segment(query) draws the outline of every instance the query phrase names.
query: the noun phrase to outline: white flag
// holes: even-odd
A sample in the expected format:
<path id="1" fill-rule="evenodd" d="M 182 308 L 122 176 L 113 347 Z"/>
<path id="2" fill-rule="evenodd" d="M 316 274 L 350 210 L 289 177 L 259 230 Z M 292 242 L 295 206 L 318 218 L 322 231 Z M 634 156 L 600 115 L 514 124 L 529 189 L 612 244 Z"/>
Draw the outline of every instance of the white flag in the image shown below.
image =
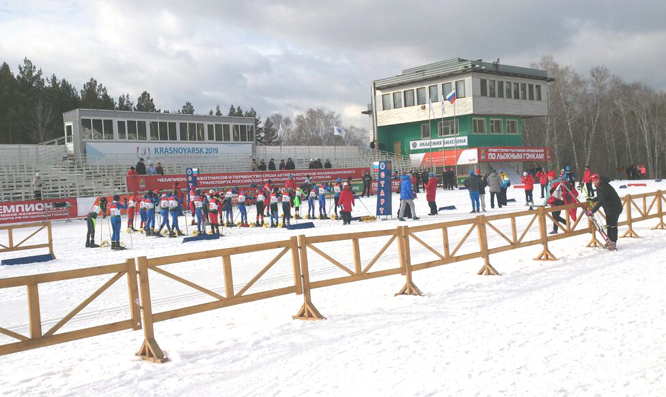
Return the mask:
<path id="1" fill-rule="evenodd" d="M 429 110 L 429 117 L 434 118 L 436 118 L 432 104 L 432 100 L 430 97 L 428 102 Z"/>
<path id="2" fill-rule="evenodd" d="M 334 135 L 340 136 L 344 138 L 346 133 L 344 129 L 340 127 L 334 126 Z"/>
<path id="3" fill-rule="evenodd" d="M 442 114 L 442 118 L 445 113 L 445 99 L 443 95 L 442 98 L 441 102 Z"/>

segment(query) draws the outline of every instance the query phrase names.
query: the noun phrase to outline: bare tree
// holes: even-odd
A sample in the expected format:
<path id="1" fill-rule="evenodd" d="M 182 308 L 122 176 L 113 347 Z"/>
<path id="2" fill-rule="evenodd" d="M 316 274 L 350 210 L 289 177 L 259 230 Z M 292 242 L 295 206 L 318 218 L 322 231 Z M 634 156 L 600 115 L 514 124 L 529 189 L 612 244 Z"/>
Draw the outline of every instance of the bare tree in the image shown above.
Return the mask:
<path id="1" fill-rule="evenodd" d="M 56 119 L 55 114 L 52 109 L 45 101 L 42 97 L 39 97 L 30 113 L 29 120 L 30 126 L 32 130 L 32 134 L 35 141 L 39 143 L 47 140 L 51 136 L 54 129 L 54 124 Z"/>

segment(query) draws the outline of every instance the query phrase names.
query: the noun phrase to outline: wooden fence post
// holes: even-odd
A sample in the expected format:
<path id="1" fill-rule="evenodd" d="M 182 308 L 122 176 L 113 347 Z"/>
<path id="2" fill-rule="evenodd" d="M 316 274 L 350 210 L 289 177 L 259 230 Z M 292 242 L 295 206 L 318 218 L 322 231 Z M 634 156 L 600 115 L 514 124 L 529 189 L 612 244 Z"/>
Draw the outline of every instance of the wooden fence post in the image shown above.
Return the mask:
<path id="1" fill-rule="evenodd" d="M 325 319 L 318 311 L 311 301 L 310 286 L 308 261 L 307 252 L 307 243 L 306 236 L 302 235 L 298 235 L 298 246 L 300 254 L 301 273 L 304 299 L 304 304 L 296 315 L 292 317 L 293 319 L 308 320 L 314 320 Z"/>
<path id="2" fill-rule="evenodd" d="M 142 312 L 144 336 L 144 341 L 137 355 L 143 359 L 157 363 L 162 363 L 168 360 L 154 338 L 154 334 L 151 299 L 148 272 L 148 259 L 144 256 L 137 259 L 139 264 L 140 298 Z"/>
<path id="3" fill-rule="evenodd" d="M 352 238 L 353 248 L 353 253 L 355 269 L 355 273 L 356 275 L 360 275 L 362 271 L 361 263 L 360 248 L 359 240 L 358 238 L 354 238 L 353 240 Z"/>
<path id="4" fill-rule="evenodd" d="M 140 303 L 138 289 L 136 266 L 134 259 L 127 259 L 126 263 L 127 265 L 127 278 L 128 284 L 129 298 L 130 312 L 133 324 L 133 329 L 136 330 L 141 329 L 141 322 Z"/>
<path id="5" fill-rule="evenodd" d="M 225 287 L 225 296 L 228 300 L 234 297 L 234 291 L 232 271 L 230 255 L 224 255 L 222 258 L 223 263 L 223 267 Z"/>
<path id="6" fill-rule="evenodd" d="M 499 275 L 496 269 L 490 264 L 489 257 L 487 235 L 485 215 L 480 215 L 482 216 L 477 216 L 475 220 L 477 224 L 477 230 L 479 242 L 479 248 L 484 259 L 484 266 L 479 270 L 478 275 Z"/>
<path id="7" fill-rule="evenodd" d="M 30 338 L 35 339 L 40 338 L 42 335 L 40 306 L 38 288 L 38 284 L 28 284 L 27 287 L 27 293 L 29 314 L 30 328 Z"/>
<path id="8" fill-rule="evenodd" d="M 296 236 L 292 236 L 290 239 L 290 247 L 292 258 L 293 273 L 294 279 L 294 283 L 296 291 L 296 295 L 301 295 L 303 292 L 301 268 L 299 256 L 298 241 Z"/>
<path id="9" fill-rule="evenodd" d="M 550 261 L 558 259 L 548 250 L 548 241 L 546 219 L 546 212 L 544 207 L 537 208 L 537 214 L 539 221 L 540 238 L 543 246 L 543 250 L 539 256 L 534 260 L 548 260 Z"/>
<path id="10" fill-rule="evenodd" d="M 591 219 L 588 216 L 588 228 L 592 236 L 591 240 L 587 243 L 586 247 L 596 248 L 602 246 L 601 242 L 596 238 L 596 232 L 597 234 L 596 228 L 593 223 Z"/>
<path id="11" fill-rule="evenodd" d="M 641 238 L 633 231 L 632 218 L 632 205 L 631 207 L 632 202 L 631 195 L 627 195 L 625 198 L 625 211 L 627 215 L 627 220 L 628 230 L 620 238 Z"/>
<path id="12" fill-rule="evenodd" d="M 55 256 L 53 246 L 52 231 L 52 227 L 51 221 L 48 221 L 47 224 L 48 241 L 49 247 L 49 251 L 51 255 L 52 258 L 55 259 Z"/>
<path id="13" fill-rule="evenodd" d="M 664 230 L 666 229 L 666 225 L 664 222 L 662 209 L 663 193 L 660 189 L 659 191 L 657 191 L 658 200 L 657 207 L 659 219 L 660 220 L 656 227 L 652 229 L 654 230 L 657 229 Z"/>
<path id="14" fill-rule="evenodd" d="M 407 226 L 398 227 L 398 237 L 403 243 L 399 245 L 401 263 L 401 267 L 406 278 L 406 283 L 399 292 L 395 294 L 396 296 L 401 295 L 411 295 L 420 296 L 424 294 L 414 285 L 412 278 L 412 273 L 410 249 L 409 238 L 409 230 Z"/>

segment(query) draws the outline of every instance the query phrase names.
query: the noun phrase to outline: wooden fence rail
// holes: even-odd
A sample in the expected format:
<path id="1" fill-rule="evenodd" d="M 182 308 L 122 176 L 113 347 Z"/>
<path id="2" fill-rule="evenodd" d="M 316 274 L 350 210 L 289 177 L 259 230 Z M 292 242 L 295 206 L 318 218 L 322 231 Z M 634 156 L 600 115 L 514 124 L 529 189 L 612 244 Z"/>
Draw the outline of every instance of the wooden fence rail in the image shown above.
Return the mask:
<path id="1" fill-rule="evenodd" d="M 0 231 L 7 231 L 7 246 L 0 241 L 0 253 L 35 249 L 44 248 L 48 248 L 51 256 L 55 259 L 52 240 L 52 234 L 51 221 L 44 221 L 40 222 L 37 222 L 0 226 Z M 46 230 L 47 234 L 47 242 L 41 244 L 23 245 L 28 241 L 35 236 L 42 230 Z M 15 230 L 20 229 L 31 228 L 36 227 L 37 229 L 18 243 L 15 242 Z"/>
<path id="2" fill-rule="evenodd" d="M 311 290 L 353 282 L 399 274 L 406 277 L 406 283 L 396 295 L 422 295 L 412 278 L 412 272 L 482 257 L 483 263 L 478 275 L 499 275 L 498 271 L 491 264 L 491 255 L 530 246 L 541 245 L 541 252 L 534 260 L 557 260 L 549 248 L 549 242 L 580 235 L 591 234 L 587 247 L 600 247 L 593 224 L 588 220 L 584 221 L 584 209 L 574 203 L 566 206 L 525 211 L 408 227 L 400 226 L 395 229 L 308 237 L 302 234 L 289 240 L 154 258 L 139 257 L 122 264 L 4 279 L 0 279 L 0 289 L 25 286 L 27 290 L 30 322 L 30 337 L 0 327 L 0 332 L 19 341 L 0 346 L 0 355 L 16 352 L 130 328 L 144 330 L 144 340 L 138 355 L 144 359 L 160 363 L 167 359 L 155 339 L 153 323 L 216 309 L 290 294 L 303 295 L 304 302 L 294 319 L 315 320 L 324 318 L 312 302 Z M 44 334 L 42 332 L 38 284 L 96 276 L 113 273 L 115 275 Z M 125 274 L 127 275 L 131 315 L 130 320 L 58 334 L 58 330 Z M 150 271 L 192 288 L 214 300 L 209 302 L 176 309 L 153 313 L 150 280 Z M 633 223 L 655 219 L 660 220 L 653 229 L 665 230 L 663 204 L 666 200 L 662 191 L 634 195 L 622 197 L 625 219 L 617 223 L 627 229 L 622 238 L 639 238 L 633 228 Z M 223 292 L 216 292 L 163 269 L 164 265 L 179 264 L 219 257 L 224 278 Z M 241 288 L 236 291 L 234 287 L 232 259 L 234 255 L 264 252 L 271 250 L 280 250 L 264 267 Z M 248 294 L 249 289 L 287 254 L 290 254 L 293 282 L 289 286 Z M 311 282 L 310 263 L 316 260 L 332 264 L 339 273 L 330 278 Z M 391 263 L 389 269 L 375 270 L 377 264 L 391 247 L 397 247 L 398 263 Z M 349 261 L 339 261 L 333 251 L 341 244 L 351 244 L 351 257 Z M 424 251 L 435 258 L 414 264 L 412 255 Z M 361 243 L 370 238 L 385 238 L 383 244 Z M 456 229 L 464 231 L 460 239 L 452 239 L 450 231 Z M 557 225 L 560 230 L 558 234 L 548 234 L 549 224 Z M 429 233 L 437 232 L 436 239 L 425 235 Z M 329 243 L 338 243 L 333 247 L 323 247 Z M 489 240 L 489 232 L 494 238 Z"/>

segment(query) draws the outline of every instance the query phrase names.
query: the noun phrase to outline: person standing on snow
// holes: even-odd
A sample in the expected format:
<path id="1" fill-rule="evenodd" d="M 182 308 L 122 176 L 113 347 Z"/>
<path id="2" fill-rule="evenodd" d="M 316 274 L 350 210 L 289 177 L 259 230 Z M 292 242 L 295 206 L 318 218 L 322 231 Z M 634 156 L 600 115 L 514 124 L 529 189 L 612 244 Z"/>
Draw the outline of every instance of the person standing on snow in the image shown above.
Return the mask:
<path id="1" fill-rule="evenodd" d="M 556 178 L 554 170 L 548 176 L 549 183 L 548 187 L 549 195 L 544 204 L 552 207 L 563 206 L 577 201 L 577 192 L 573 186 L 567 182 Z M 551 214 L 554 220 L 553 229 L 549 234 L 558 234 L 558 222 L 562 225 L 566 225 L 566 220 L 560 216 L 561 211 L 553 211 Z M 576 210 L 574 207 L 570 213 L 574 221 L 576 217 Z"/>
<path id="2" fill-rule="evenodd" d="M 334 194 L 334 203 L 335 217 L 337 218 L 339 217 L 338 210 L 339 203 L 339 199 L 342 189 L 342 178 L 337 178 L 336 183 L 335 183 L 333 188 Z"/>
<path id="3" fill-rule="evenodd" d="M 479 189 L 479 200 L 482 212 L 486 212 L 485 199 L 485 189 L 488 185 L 487 178 L 487 174 L 486 176 L 482 176 L 481 174 L 481 170 L 477 168 L 476 173 L 479 178 L 481 182 Z"/>
<path id="4" fill-rule="evenodd" d="M 263 190 L 258 190 L 258 192 L 255 204 L 256 206 L 256 215 L 255 226 L 260 227 L 258 226 L 263 226 L 264 222 L 264 207 L 266 202 L 266 198 L 265 194 Z"/>
<path id="5" fill-rule="evenodd" d="M 128 226 L 127 226 L 130 231 L 137 231 L 134 227 L 134 223 L 135 211 L 137 203 L 137 199 L 136 192 L 134 192 L 130 198 L 128 202 L 128 207 L 127 211 L 128 217 Z"/>
<path id="6" fill-rule="evenodd" d="M 205 198 L 201 195 L 199 189 L 195 190 L 195 195 L 193 199 L 194 213 L 196 217 L 197 223 L 197 234 L 201 235 L 205 234 L 205 224 L 203 210 L 205 206 Z"/>
<path id="7" fill-rule="evenodd" d="M 507 201 L 507 191 L 509 186 L 511 185 L 510 182 L 508 175 L 501 170 L 500 169 L 499 173 L 501 184 L 501 191 L 500 198 L 502 205 L 506 206 L 508 202 Z"/>
<path id="8" fill-rule="evenodd" d="M 472 204 L 472 211 L 469 213 L 476 213 L 480 212 L 479 189 L 481 185 L 481 181 L 479 177 L 475 174 L 474 170 L 470 170 L 469 174 L 470 176 L 463 181 L 464 186 L 468 189 L 469 194 Z"/>
<path id="9" fill-rule="evenodd" d="M 407 206 L 410 208 L 413 220 L 421 219 L 416 216 L 414 201 L 417 195 L 413 192 L 411 180 L 410 175 L 406 174 L 402 176 L 402 181 L 400 187 L 400 207 L 398 216 L 400 221 L 406 221 L 403 217 Z"/>
<path id="10" fill-rule="evenodd" d="M 623 205 L 615 189 L 610 184 L 610 178 L 596 174 L 591 175 L 591 180 L 597 188 L 597 197 L 591 198 L 591 201 L 596 202 L 595 206 L 585 214 L 590 215 L 595 213 L 601 208 L 603 208 L 606 216 L 607 230 L 607 234 L 610 240 L 616 245 L 618 234 L 618 219 L 623 210 Z"/>
<path id="11" fill-rule="evenodd" d="M 220 206 L 219 199 L 219 194 L 211 190 L 212 194 L 208 204 L 208 211 L 209 221 L 211 228 L 211 235 L 220 235 L 218 214 Z"/>
<path id="12" fill-rule="evenodd" d="M 326 207 L 326 196 L 325 196 L 328 190 L 328 189 L 325 183 L 321 183 L 318 187 L 318 193 L 319 215 L 319 219 L 322 220 L 327 218 Z"/>
<path id="13" fill-rule="evenodd" d="M 427 182 L 425 187 L 426 193 L 426 199 L 428 203 L 430 210 L 429 215 L 438 215 L 438 209 L 436 204 L 436 200 L 437 180 L 435 177 L 434 173 L 430 173 L 429 178 Z"/>
<path id="14" fill-rule="evenodd" d="M 161 231 L 165 226 L 169 233 L 169 236 L 173 237 L 172 235 L 172 231 L 171 227 L 169 223 L 169 205 L 170 197 L 168 197 L 166 193 L 162 193 L 162 196 L 159 203 L 162 222 L 159 228 L 155 234 L 156 237 L 162 237 Z"/>
<path id="15" fill-rule="evenodd" d="M 545 194 L 547 190 L 548 181 L 547 178 L 547 172 L 545 169 L 537 173 L 537 176 L 540 184 L 541 192 L 541 198 L 543 199 L 545 198 Z"/>
<path id="16" fill-rule="evenodd" d="M 591 181 L 592 172 L 589 165 L 586 165 L 583 177 L 581 184 L 581 188 L 582 190 L 582 185 L 585 184 L 585 188 L 589 197 L 594 197 L 594 192 L 592 180 Z"/>
<path id="17" fill-rule="evenodd" d="M 114 194 L 112 203 L 109 206 L 109 213 L 111 220 L 112 233 L 111 240 L 111 250 L 123 250 L 126 248 L 122 246 L 121 247 L 120 242 L 121 214 L 121 209 L 127 209 L 126 200 L 125 198 L 125 204 L 119 204 L 120 196 Z"/>
<path id="18" fill-rule="evenodd" d="M 495 199 L 497 199 L 498 208 L 502 208 L 501 191 L 502 182 L 500 176 L 494 169 L 491 174 L 488 176 L 487 181 L 489 188 L 490 196 L 491 208 L 495 208 Z"/>
<path id="19" fill-rule="evenodd" d="M 94 239 L 96 224 L 96 220 L 100 213 L 102 213 L 104 218 L 106 218 L 107 212 L 107 200 L 104 196 L 100 200 L 99 204 L 93 206 L 86 219 L 87 227 L 86 248 L 96 248 L 100 246 L 94 243 Z"/>
<path id="20" fill-rule="evenodd" d="M 351 215 L 352 207 L 355 205 L 354 196 L 350 185 L 345 185 L 345 186 L 340 195 L 339 201 L 341 209 L 341 214 L 343 221 L 343 225 L 347 225 L 351 224 Z"/>
<path id="21" fill-rule="evenodd" d="M 534 177 L 526 172 L 524 172 L 521 180 L 524 185 L 526 204 L 526 205 L 530 205 L 533 204 L 533 195 Z"/>

